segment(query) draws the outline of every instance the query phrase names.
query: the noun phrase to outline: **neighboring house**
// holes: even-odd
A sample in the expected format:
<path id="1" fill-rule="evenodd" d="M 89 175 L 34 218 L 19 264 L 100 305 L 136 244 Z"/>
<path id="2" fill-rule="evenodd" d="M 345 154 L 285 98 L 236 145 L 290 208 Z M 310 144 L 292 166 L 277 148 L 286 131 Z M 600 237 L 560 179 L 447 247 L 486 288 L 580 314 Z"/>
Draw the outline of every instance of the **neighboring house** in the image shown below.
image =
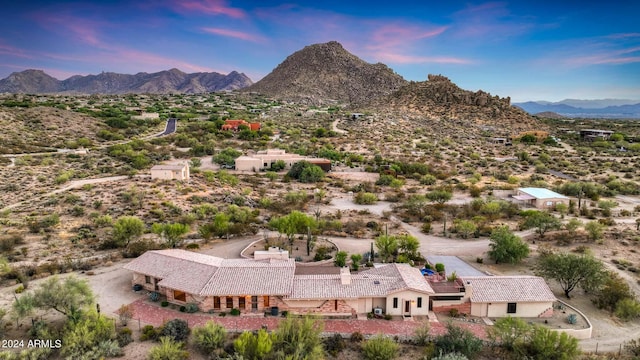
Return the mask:
<path id="1" fill-rule="evenodd" d="M 183 164 L 177 165 L 156 165 L 151 168 L 151 179 L 172 180 L 183 180 L 181 181 L 189 180 L 190 176 L 189 164 L 185 161 Z"/>
<path id="2" fill-rule="evenodd" d="M 349 268 L 341 268 L 339 274 L 295 274 L 296 265 L 294 259 L 225 259 L 178 249 L 149 251 L 123 267 L 134 272 L 132 284 L 139 284 L 149 291 L 156 291 L 165 296 L 169 302 L 182 305 L 189 303 L 196 303 L 201 311 L 227 312 L 232 309 L 238 309 L 244 314 L 280 311 L 288 311 L 293 314 L 305 314 L 310 313 L 328 316 L 346 316 L 351 317 L 372 312 L 406 316 L 426 316 L 429 311 L 429 298 L 433 291 L 418 269 L 405 264 L 390 264 L 351 275 Z"/>
<path id="3" fill-rule="evenodd" d="M 304 160 L 319 166 L 325 171 L 331 171 L 331 161 L 326 159 L 312 158 L 295 154 L 287 154 L 283 149 L 269 149 L 265 151 L 261 151 L 249 156 L 241 156 L 235 159 L 235 169 L 243 171 L 259 171 L 268 169 L 276 162 L 280 160 L 285 161 L 285 167 L 289 168 L 297 162 Z"/>
<path id="4" fill-rule="evenodd" d="M 159 119 L 159 113 L 153 112 L 144 112 L 140 111 L 139 110 L 138 115 L 135 115 L 131 116 L 131 119 L 142 120 Z"/>
<path id="5" fill-rule="evenodd" d="M 518 188 L 515 195 L 511 196 L 516 200 L 521 201 L 526 205 L 532 206 L 541 209 L 553 209 L 556 205 L 561 204 L 569 205 L 569 198 L 565 196 L 544 188 Z"/>
<path id="6" fill-rule="evenodd" d="M 225 120 L 225 124 L 224 125 L 223 124 L 221 129 L 227 131 L 231 130 L 232 131 L 238 131 L 240 126 L 245 126 L 248 128 L 252 131 L 257 131 L 261 129 L 261 125 L 259 122 L 251 123 L 248 122 L 244 120 Z"/>
<path id="7" fill-rule="evenodd" d="M 594 129 L 582 129 L 584 130 L 580 130 L 580 138 L 583 140 L 587 140 L 591 141 L 596 140 L 608 140 L 609 138 L 613 133 L 613 131 L 602 130 Z"/>

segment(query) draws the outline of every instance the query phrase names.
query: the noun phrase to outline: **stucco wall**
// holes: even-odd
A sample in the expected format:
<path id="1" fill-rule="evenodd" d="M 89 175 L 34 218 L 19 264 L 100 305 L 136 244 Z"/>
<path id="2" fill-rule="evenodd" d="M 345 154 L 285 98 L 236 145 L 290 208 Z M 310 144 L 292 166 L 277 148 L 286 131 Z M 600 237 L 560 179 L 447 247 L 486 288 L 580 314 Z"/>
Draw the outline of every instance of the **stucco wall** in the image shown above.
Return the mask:
<path id="1" fill-rule="evenodd" d="M 516 302 L 516 313 L 507 313 L 507 303 L 472 303 L 471 308 L 471 316 L 488 317 L 504 317 L 508 316 L 517 317 L 538 317 L 546 312 L 550 308 L 552 307 L 552 302 Z"/>
<path id="2" fill-rule="evenodd" d="M 556 205 L 562 203 L 568 206 L 569 202 L 569 199 L 559 198 L 550 198 L 546 199 L 536 199 L 536 207 L 540 209 L 551 209 L 555 208 Z M 551 205 L 548 204 L 550 201 Z"/>
<path id="3" fill-rule="evenodd" d="M 402 291 L 400 292 L 394 293 L 387 296 L 385 306 L 386 314 L 395 315 L 403 315 L 407 314 L 405 311 L 405 301 L 410 301 L 410 315 L 428 315 L 429 309 L 429 295 L 411 291 Z M 422 296 L 422 308 L 417 308 L 417 298 Z M 398 297 L 398 308 L 393 308 L 393 299 Z"/>

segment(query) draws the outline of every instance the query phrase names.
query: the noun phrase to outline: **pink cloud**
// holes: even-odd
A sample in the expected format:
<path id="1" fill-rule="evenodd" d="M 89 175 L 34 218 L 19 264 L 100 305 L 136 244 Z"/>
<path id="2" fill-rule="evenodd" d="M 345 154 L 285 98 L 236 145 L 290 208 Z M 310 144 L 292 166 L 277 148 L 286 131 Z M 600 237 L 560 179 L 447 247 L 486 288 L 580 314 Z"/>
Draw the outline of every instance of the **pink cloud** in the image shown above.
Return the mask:
<path id="1" fill-rule="evenodd" d="M 82 43 L 94 46 L 101 46 L 102 42 L 99 37 L 99 29 L 110 25 L 102 21 L 96 21 L 85 18 L 74 16 L 63 12 L 53 15 L 46 13 L 39 12 L 32 15 L 40 25 L 52 32 L 71 36 Z"/>
<path id="2" fill-rule="evenodd" d="M 197 12 L 215 15 L 225 15 L 234 18 L 246 18 L 246 13 L 241 9 L 228 6 L 226 1 L 222 0 L 205 0 L 201 1 L 193 0 L 182 0 L 173 2 L 173 6 L 181 10 L 185 10 L 191 12 Z"/>
<path id="3" fill-rule="evenodd" d="M 28 58 L 30 59 L 34 57 L 28 54 L 22 49 L 17 48 L 13 46 L 0 42 L 0 54 L 7 55 L 15 57 L 24 58 Z"/>
<path id="4" fill-rule="evenodd" d="M 369 44 L 367 48 L 376 49 L 385 49 L 387 48 L 405 45 L 411 42 L 423 39 L 435 37 L 443 33 L 447 28 L 446 26 L 442 26 L 426 29 L 420 27 L 415 25 L 393 24 L 391 25 L 385 25 L 373 31 L 372 37 L 373 43 Z"/>
<path id="5" fill-rule="evenodd" d="M 451 57 L 440 57 L 418 56 L 406 55 L 395 53 L 384 52 L 380 52 L 375 54 L 377 60 L 382 61 L 393 63 L 402 64 L 428 63 L 449 64 L 461 65 L 466 64 L 470 64 L 473 62 L 466 59 Z"/>
<path id="6" fill-rule="evenodd" d="M 208 33 L 218 35 L 249 41 L 254 42 L 259 42 L 265 39 L 257 35 L 251 34 L 250 33 L 220 28 L 212 28 L 206 27 L 201 29 Z"/>
<path id="7" fill-rule="evenodd" d="M 616 50 L 603 50 L 595 51 L 591 50 L 589 55 L 573 57 L 566 59 L 568 64 L 581 66 L 610 64 L 613 65 L 633 63 L 640 62 L 640 54 L 635 54 L 640 52 L 640 46 L 634 46 L 629 48 Z"/>

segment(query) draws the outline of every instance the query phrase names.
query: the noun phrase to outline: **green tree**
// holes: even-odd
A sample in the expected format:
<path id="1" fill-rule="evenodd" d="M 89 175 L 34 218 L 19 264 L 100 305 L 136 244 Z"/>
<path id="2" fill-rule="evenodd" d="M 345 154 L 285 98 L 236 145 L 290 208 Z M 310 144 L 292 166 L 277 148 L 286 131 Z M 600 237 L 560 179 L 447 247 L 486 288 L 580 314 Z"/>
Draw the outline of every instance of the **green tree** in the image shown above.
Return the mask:
<path id="1" fill-rule="evenodd" d="M 113 240 L 115 245 L 119 247 L 126 247 L 131 241 L 136 239 L 143 234 L 145 229 L 145 225 L 143 221 L 138 218 L 134 216 L 122 216 L 117 219 L 113 225 L 112 234 Z"/>
<path id="2" fill-rule="evenodd" d="M 160 337 L 160 344 L 152 348 L 149 352 L 148 359 L 151 360 L 174 360 L 189 359 L 189 352 L 184 349 L 184 343 L 180 342 L 176 342 L 169 337 Z"/>
<path id="3" fill-rule="evenodd" d="M 247 331 L 243 332 L 234 342 L 234 348 L 237 353 L 242 356 L 243 359 L 250 360 L 259 360 L 264 359 L 271 353 L 273 346 L 272 338 L 266 330 L 262 329 L 255 335 L 251 332 Z"/>
<path id="4" fill-rule="evenodd" d="M 195 346 L 205 355 L 211 355 L 215 350 L 223 347 L 226 339 L 226 330 L 223 326 L 211 321 L 207 321 L 206 325 L 195 327 L 193 331 L 192 339 Z"/>
<path id="5" fill-rule="evenodd" d="M 319 360 L 324 358 L 324 353 L 320 336 L 323 330 L 323 323 L 308 316 L 303 318 L 293 318 L 289 317 L 280 323 L 277 329 L 272 333 L 273 339 L 273 349 L 278 358 L 284 358 L 292 360 Z"/>
<path id="6" fill-rule="evenodd" d="M 399 347 L 397 343 L 390 338 L 386 337 L 382 335 L 376 335 L 365 342 L 362 346 L 362 354 L 366 360 L 391 360 L 396 358 L 398 354 Z"/>
<path id="7" fill-rule="evenodd" d="M 435 190 L 426 194 L 426 198 L 428 199 L 432 202 L 442 205 L 448 201 L 452 199 L 452 193 L 448 191 L 444 190 Z"/>
<path id="8" fill-rule="evenodd" d="M 152 232 L 160 236 L 165 242 L 168 247 L 175 248 L 178 246 L 181 241 L 182 236 L 186 234 L 189 230 L 189 226 L 185 224 L 177 223 L 170 224 L 166 223 L 161 224 L 159 223 L 154 223 L 152 226 Z"/>
<path id="9" fill-rule="evenodd" d="M 293 211 L 287 215 L 273 219 L 269 222 L 269 226 L 276 229 L 281 233 L 286 234 L 291 247 L 293 244 L 294 238 L 296 234 L 303 234 L 307 233 L 308 229 L 315 230 L 317 224 L 314 218 L 299 211 Z"/>
<path id="10" fill-rule="evenodd" d="M 73 276 L 66 277 L 64 280 L 60 280 L 56 275 L 47 279 L 33 292 L 34 306 L 47 310 L 52 309 L 64 315 L 69 316 L 83 308 L 93 303 L 93 294 L 87 281 Z"/>
<path id="11" fill-rule="evenodd" d="M 232 148 L 227 147 L 212 157 L 212 162 L 222 165 L 227 166 L 233 166 L 235 163 L 235 159 L 243 153 L 239 151 Z"/>
<path id="12" fill-rule="evenodd" d="M 536 232 L 540 237 L 542 239 L 547 231 L 561 228 L 561 224 L 560 220 L 553 215 L 547 212 L 540 211 L 536 211 L 528 215 L 524 223 L 525 228 L 536 228 Z"/>
<path id="13" fill-rule="evenodd" d="M 346 266 L 346 262 L 348 257 L 348 253 L 345 251 L 338 251 L 336 255 L 334 261 L 335 266 L 339 267 L 343 267 Z"/>
<path id="14" fill-rule="evenodd" d="M 459 219 L 454 221 L 454 226 L 456 230 L 460 237 L 464 239 L 468 238 L 474 234 L 477 230 L 477 226 L 473 221 L 461 219 Z"/>
<path id="15" fill-rule="evenodd" d="M 325 175 L 324 171 L 318 166 L 313 164 L 305 168 L 300 175 L 298 180 L 303 183 L 313 183 L 321 181 Z"/>
<path id="16" fill-rule="evenodd" d="M 214 217 L 212 224 L 212 230 L 218 237 L 222 237 L 228 234 L 231 225 L 230 218 L 227 214 L 223 212 L 218 212 Z"/>
<path id="17" fill-rule="evenodd" d="M 535 267 L 536 274 L 545 278 L 557 281 L 561 286 L 567 298 L 570 298 L 570 294 L 578 285 L 586 290 L 594 290 L 599 288 L 604 282 L 606 274 L 604 266 L 602 262 L 590 255 L 578 255 L 570 253 L 557 253 L 540 257 Z"/>
<path id="18" fill-rule="evenodd" d="M 378 253 L 383 262 L 388 262 L 396 253 L 398 249 L 398 241 L 396 237 L 387 235 L 379 235 L 375 240 L 375 245 L 378 250 Z"/>
<path id="19" fill-rule="evenodd" d="M 360 254 L 352 254 L 350 257 L 352 262 L 352 266 L 351 264 L 353 270 L 356 271 L 358 270 L 360 265 L 360 261 L 362 260 L 362 255 Z"/>
<path id="20" fill-rule="evenodd" d="M 517 347 L 522 345 L 531 333 L 534 328 L 522 319 L 508 316 L 508 317 L 497 319 L 493 326 L 487 328 L 487 337 L 494 345 L 498 345 L 509 351 L 515 351 Z"/>
<path id="21" fill-rule="evenodd" d="M 420 256 L 418 251 L 420 244 L 419 240 L 415 237 L 407 234 L 397 236 L 398 241 L 398 245 L 399 253 L 404 255 L 410 260 L 416 260 Z"/>
<path id="22" fill-rule="evenodd" d="M 307 161 L 303 160 L 304 161 L 299 161 L 293 164 L 289 171 L 288 170 L 287 176 L 294 179 L 299 179 L 301 175 L 304 170 L 305 169 L 313 165 Z"/>
<path id="23" fill-rule="evenodd" d="M 593 241 L 597 241 L 597 240 L 601 239 L 604 231 L 604 225 L 600 223 L 597 221 L 591 221 L 587 223 L 586 223 L 584 227 L 588 234 L 590 239 Z"/>
<path id="24" fill-rule="evenodd" d="M 501 263 L 509 263 L 514 264 L 519 262 L 529 255 L 529 246 L 522 239 L 511 232 L 506 225 L 493 230 L 490 237 L 489 249 L 488 255 L 496 261 L 496 264 Z"/>

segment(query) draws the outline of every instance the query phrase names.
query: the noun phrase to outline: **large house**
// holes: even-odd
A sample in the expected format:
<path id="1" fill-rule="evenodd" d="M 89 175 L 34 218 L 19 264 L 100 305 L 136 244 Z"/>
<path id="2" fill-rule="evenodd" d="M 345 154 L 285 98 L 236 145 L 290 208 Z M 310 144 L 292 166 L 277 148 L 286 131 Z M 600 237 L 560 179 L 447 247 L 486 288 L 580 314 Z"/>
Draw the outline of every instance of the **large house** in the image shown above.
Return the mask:
<path id="1" fill-rule="evenodd" d="M 251 130 L 252 131 L 257 131 L 261 129 L 261 124 L 258 122 L 251 123 L 244 120 L 225 120 L 225 124 L 222 125 L 221 129 L 223 130 L 227 130 L 238 131 L 240 127 L 241 126 L 245 126 Z"/>
<path id="2" fill-rule="evenodd" d="M 544 188 L 518 188 L 512 198 L 522 202 L 526 205 L 535 207 L 539 209 L 554 209 L 556 205 L 561 204 L 569 205 L 569 198 L 565 196 Z"/>
<path id="3" fill-rule="evenodd" d="M 235 169 L 243 171 L 258 171 L 268 169 L 276 162 L 280 160 L 285 162 L 285 168 L 289 168 L 295 163 L 303 160 L 319 166 L 325 171 L 331 171 L 331 161 L 326 159 L 318 158 L 313 158 L 295 154 L 286 153 L 285 150 L 279 149 L 269 149 L 267 150 L 261 151 L 249 156 L 241 156 L 235 159 Z"/>
<path id="4" fill-rule="evenodd" d="M 184 162 L 184 163 L 176 165 L 157 165 L 153 166 L 150 170 L 152 179 L 171 180 L 189 180 L 190 176 L 190 171 L 188 162 Z"/>
<path id="5" fill-rule="evenodd" d="M 132 283 L 142 285 L 145 289 L 163 294 L 169 302 L 182 305 L 195 302 L 201 311 L 225 312 L 235 308 L 246 314 L 288 310 L 291 314 L 306 314 L 311 313 L 327 316 L 346 316 L 350 317 L 373 312 L 402 316 L 427 316 L 429 311 L 429 298 L 433 291 L 418 269 L 405 264 L 391 264 L 353 274 L 345 267 L 335 274 L 295 274 L 296 266 L 294 259 L 266 259 L 262 260 L 246 259 L 225 259 L 178 249 L 148 251 L 124 267 L 134 273 Z"/>
<path id="6" fill-rule="evenodd" d="M 608 140 L 609 138 L 613 133 L 613 131 L 594 129 L 582 129 L 584 130 L 580 130 L 580 138 L 583 140 L 593 141 L 596 140 Z"/>

